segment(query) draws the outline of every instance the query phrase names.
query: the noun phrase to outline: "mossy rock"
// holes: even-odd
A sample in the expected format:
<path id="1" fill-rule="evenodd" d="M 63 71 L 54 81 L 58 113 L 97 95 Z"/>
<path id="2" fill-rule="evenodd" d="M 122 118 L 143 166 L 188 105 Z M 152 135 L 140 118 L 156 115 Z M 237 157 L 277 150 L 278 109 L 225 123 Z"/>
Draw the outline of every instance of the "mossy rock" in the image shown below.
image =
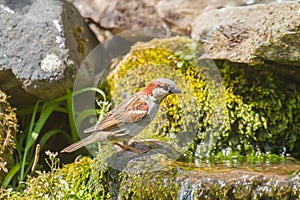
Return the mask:
<path id="1" fill-rule="evenodd" d="M 153 122 L 139 137 L 146 138 L 157 138 L 167 141 L 171 141 L 179 145 L 191 159 L 208 159 L 219 160 L 236 157 L 256 163 L 256 159 L 270 159 L 276 162 L 286 155 L 291 155 L 298 158 L 300 157 L 298 145 L 300 140 L 300 95 L 298 85 L 290 88 L 288 83 L 283 79 L 270 67 L 264 65 L 250 66 L 243 64 L 232 63 L 228 61 L 205 62 L 199 63 L 198 57 L 205 54 L 201 51 L 201 44 L 197 43 L 191 39 L 184 37 L 176 37 L 165 39 L 155 39 L 146 43 L 139 43 L 132 47 L 131 51 L 120 60 L 108 77 L 106 85 L 102 86 L 116 105 L 125 98 L 135 93 L 155 78 L 162 77 L 173 79 L 183 91 L 182 96 L 170 96 L 163 101 L 159 112 Z M 214 63 L 222 77 L 222 81 L 225 89 L 223 95 L 218 93 L 218 87 L 212 88 L 214 79 L 219 78 L 212 73 L 210 80 L 204 75 Z M 219 114 L 214 113 L 220 108 Z M 215 89 L 218 94 L 212 94 Z M 218 107 L 222 102 L 224 106 Z"/>
<path id="2" fill-rule="evenodd" d="M 7 100 L 7 96 L 4 92 L 0 91 L 0 181 L 1 183 L 3 179 L 8 171 L 8 170 L 14 163 L 13 153 L 14 151 L 15 145 L 13 139 L 15 138 L 17 131 L 17 120 L 15 112 L 15 109 L 10 106 Z"/>
<path id="3" fill-rule="evenodd" d="M 169 144 L 162 142 L 139 142 L 135 144 L 135 148 L 147 146 L 151 149 L 146 153 L 138 155 L 130 151 L 120 151 L 116 152 L 110 147 L 101 148 L 104 152 L 100 154 L 94 159 L 84 158 L 74 163 L 66 165 L 60 169 L 55 169 L 53 174 L 50 172 L 39 173 L 38 177 L 30 177 L 25 184 L 25 190 L 21 192 L 12 191 L 11 189 L 3 190 L 2 198 L 5 199 L 187 199 L 193 197 L 193 199 L 290 199 L 296 199 L 300 197 L 300 188 L 299 175 L 300 165 L 294 164 L 281 164 L 227 168 L 223 165 L 201 164 L 198 167 L 193 164 L 181 162 L 176 162 L 169 154 L 170 148 Z M 115 168 L 115 163 L 123 163 L 121 168 Z"/>

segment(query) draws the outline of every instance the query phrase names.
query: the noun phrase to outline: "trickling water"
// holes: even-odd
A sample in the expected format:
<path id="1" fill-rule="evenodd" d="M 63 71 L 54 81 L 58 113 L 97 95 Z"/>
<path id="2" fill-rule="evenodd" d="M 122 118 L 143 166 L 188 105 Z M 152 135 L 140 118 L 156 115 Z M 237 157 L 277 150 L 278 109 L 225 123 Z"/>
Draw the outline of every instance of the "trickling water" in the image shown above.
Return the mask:
<path id="1" fill-rule="evenodd" d="M 244 166 L 235 167 L 230 169 L 225 167 L 222 165 L 209 166 L 202 165 L 197 172 L 193 171 L 192 175 L 188 175 L 181 181 L 179 190 L 178 199 L 190 200 L 191 199 L 257 199 L 265 198 L 288 199 L 297 197 L 300 187 L 299 174 L 288 175 L 292 173 L 292 172 L 300 170 L 300 165 L 296 164 L 272 164 L 274 165 Z"/>

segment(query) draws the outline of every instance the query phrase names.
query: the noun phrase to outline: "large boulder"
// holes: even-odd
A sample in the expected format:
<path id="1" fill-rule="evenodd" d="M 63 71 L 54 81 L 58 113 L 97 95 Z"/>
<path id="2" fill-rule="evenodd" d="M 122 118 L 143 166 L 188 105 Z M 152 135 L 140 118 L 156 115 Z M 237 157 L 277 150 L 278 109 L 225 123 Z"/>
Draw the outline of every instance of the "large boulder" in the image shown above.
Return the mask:
<path id="1" fill-rule="evenodd" d="M 89 51 L 98 43 L 95 37 L 85 24 L 83 19 L 71 3 L 64 2 L 55 0 L 51 1 L 45 0 L 34 0 L 29 3 L 21 1 L 6 1 L 0 0 L 0 25 L 1 29 L 0 40 L 0 48 L 1 52 L 0 57 L 0 80 L 1 84 L 0 88 L 12 96 L 11 101 L 15 104 L 27 104 L 33 102 L 37 99 L 49 100 L 63 94 L 67 88 L 71 88 L 77 70 L 83 60 Z"/>
<path id="2" fill-rule="evenodd" d="M 207 57 L 214 59 L 227 59 L 233 62 L 246 63 L 253 65 L 257 64 L 261 64 L 267 61 L 290 64 L 299 66 L 300 60 L 299 52 L 300 43 L 299 39 L 300 35 L 300 14 L 299 16 L 300 3 L 296 1 L 287 1 L 285 2 L 253 5 L 245 7 L 232 7 L 215 10 L 211 10 L 204 13 L 194 19 L 192 29 L 192 38 L 204 43 L 204 47 Z"/>
<path id="3" fill-rule="evenodd" d="M 185 33 L 190 33 L 192 24 L 194 19 L 195 18 L 202 13 L 208 11 L 208 10 L 219 9 L 224 7 L 228 7 L 245 6 L 258 3 L 265 3 L 273 0 L 254 1 L 236 0 L 229 0 L 225 1 L 221 0 L 210 0 L 206 1 L 192 0 L 160 0 L 156 7 L 159 16 L 168 23 L 169 27 L 175 30 Z"/>

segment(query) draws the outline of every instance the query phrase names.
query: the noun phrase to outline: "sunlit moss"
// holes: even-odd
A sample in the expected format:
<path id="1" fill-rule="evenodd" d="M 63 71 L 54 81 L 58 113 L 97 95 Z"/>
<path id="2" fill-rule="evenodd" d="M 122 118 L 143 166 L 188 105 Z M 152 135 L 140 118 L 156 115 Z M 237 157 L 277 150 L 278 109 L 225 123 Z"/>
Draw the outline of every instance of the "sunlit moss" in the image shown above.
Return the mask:
<path id="1" fill-rule="evenodd" d="M 216 102 L 212 98 L 209 91 L 213 90 L 203 75 L 206 68 L 197 66 L 197 61 L 199 44 L 188 38 L 178 37 L 164 40 L 157 39 L 147 43 L 139 43 L 118 63 L 116 68 L 108 78 L 108 91 L 115 104 L 139 90 L 152 80 L 159 77 L 166 77 L 174 80 L 183 91 L 182 95 L 172 95 L 165 99 L 155 120 L 139 137 L 158 138 L 175 143 L 182 148 L 191 160 L 203 160 L 215 163 L 224 163 L 234 167 L 238 162 L 259 163 L 285 162 L 287 153 L 299 158 L 300 106 L 299 86 L 289 87 L 286 81 L 270 68 L 263 66 L 250 66 L 223 61 L 216 61 L 219 70 L 225 87 L 224 98 L 226 109 L 224 113 L 225 124 L 211 137 L 217 137 L 212 146 L 202 146 L 206 142 L 208 130 L 216 125 L 212 119 Z M 196 166 L 189 163 L 177 163 L 162 154 L 135 159 L 135 154 L 131 159 L 122 161 L 123 156 L 116 157 L 115 151 L 109 148 L 103 148 L 95 159 L 84 158 L 75 163 L 67 165 L 60 169 L 55 169 L 54 178 L 47 172 L 40 173 L 35 177 L 30 177 L 26 182 L 24 191 L 18 192 L 9 189 L 0 191 L 1 198 L 14 199 L 113 199 L 117 198 L 128 199 L 172 199 L 191 195 L 195 198 L 203 199 L 216 198 L 224 199 L 271 198 L 299 198 L 299 169 L 292 169 L 297 171 L 278 185 L 281 178 L 261 178 L 264 174 L 255 177 L 257 171 L 246 169 L 243 173 L 253 172 L 249 179 L 240 180 L 240 170 L 224 169 L 223 165 Z M 237 174 L 233 179 L 221 179 L 230 171 Z M 122 170 L 116 168 L 112 163 L 117 161 Z M 273 175 L 279 175 L 277 170 Z M 203 150 L 210 154 L 203 154 Z"/>
<path id="2" fill-rule="evenodd" d="M 210 113 L 210 104 L 206 101 L 208 97 L 207 88 L 199 69 L 192 64 L 195 63 L 196 43 L 189 38 L 175 38 L 163 40 L 155 40 L 149 43 L 149 47 L 139 44 L 132 49 L 117 66 L 117 71 L 111 73 L 108 82 L 110 89 L 109 94 L 116 104 L 120 103 L 125 98 L 132 95 L 138 91 L 151 81 L 157 78 L 162 77 L 169 78 L 175 81 L 179 88 L 184 88 L 182 96 L 189 96 L 188 98 L 181 98 L 175 95 L 170 96 L 165 99 L 162 104 L 156 119 L 152 123 L 143 133 L 141 137 L 152 138 L 159 138 L 165 140 L 178 140 L 178 134 L 182 135 L 185 133 L 194 135 L 197 130 L 203 131 L 205 126 L 209 124 L 209 121 L 204 121 Z M 185 100 L 181 103 L 185 108 L 183 111 L 180 106 L 182 99 Z M 191 54 L 183 54 L 183 52 L 189 53 Z"/>
<path id="3" fill-rule="evenodd" d="M 26 183 L 19 183 L 21 184 L 25 184 L 25 188 L 24 191 L 12 191 L 11 189 L 7 189 L 3 195 L 7 199 L 83 199 L 91 199 L 96 196 L 93 192 L 91 192 L 87 186 L 90 177 L 91 171 L 90 165 L 92 160 L 88 158 L 83 158 L 78 162 L 67 165 L 60 169 L 55 169 L 54 177 L 52 178 L 50 172 L 38 172 L 36 177 L 29 177 Z M 53 182 L 50 181 L 53 180 Z"/>
<path id="4" fill-rule="evenodd" d="M 37 177 L 30 177 L 25 184 L 25 190 L 22 192 L 17 192 L 10 189 L 4 190 L 0 190 L 0 197 L 3 199 L 119 199 L 175 199 L 181 197 L 185 197 L 192 196 L 198 199 L 213 199 L 217 197 L 227 199 L 247 199 L 253 197 L 280 197 L 280 199 L 287 199 L 299 197 L 300 186 L 299 179 L 299 165 L 295 164 L 257 165 L 237 166 L 233 168 L 227 168 L 222 165 L 207 164 L 201 163 L 199 166 L 189 163 L 176 162 L 169 158 L 168 150 L 162 153 L 152 150 L 146 155 L 137 155 L 131 152 L 120 152 L 116 153 L 110 148 L 102 148 L 103 152 L 93 159 L 84 158 L 74 163 L 66 165 L 60 169 L 55 169 L 54 178 L 52 179 L 51 174 L 47 172 L 39 173 Z M 113 163 L 120 163 L 120 159 L 124 159 L 125 163 L 119 170 Z M 55 182 L 50 183 L 51 179 Z"/>
<path id="5" fill-rule="evenodd" d="M 273 153 L 279 155 L 286 155 L 286 153 L 291 153 L 297 157 L 297 151 L 295 151 L 295 144 L 299 139 L 299 110 L 300 106 L 299 97 L 300 94 L 297 88 L 289 89 L 288 84 L 273 71 L 263 66 L 250 66 L 232 63 L 225 61 L 219 63 L 219 68 L 226 86 L 227 110 L 227 125 L 221 135 L 221 138 L 216 145 L 218 149 L 227 149 L 227 153 L 234 152 L 239 152 L 243 155 L 256 155 Z"/>
<path id="6" fill-rule="evenodd" d="M 109 75 L 108 82 L 110 89 L 109 94 L 116 104 L 125 98 L 140 90 L 145 84 L 158 77 L 165 77 L 174 80 L 183 91 L 181 96 L 171 96 L 165 99 L 156 118 L 140 137 L 160 139 L 180 143 L 179 139 L 192 137 L 192 140 L 185 141 L 187 145 L 182 147 L 191 158 L 212 156 L 222 158 L 233 156 L 257 156 L 257 160 L 262 160 L 265 155 L 273 154 L 278 156 L 277 160 L 281 160 L 281 156 L 289 154 L 293 156 L 299 156 L 297 146 L 299 142 L 300 121 L 299 114 L 300 103 L 299 99 L 300 95 L 297 87 L 291 90 L 284 81 L 272 70 L 263 66 L 248 66 L 244 64 L 238 64 L 227 61 L 215 61 L 222 76 L 223 83 L 225 87 L 224 98 L 226 105 L 224 116 L 225 121 L 224 125 L 210 136 L 213 140 L 213 144 L 206 145 L 208 130 L 215 125 L 211 118 L 214 111 L 214 101 L 210 97 L 209 91 L 214 89 L 209 87 L 203 75 L 205 68 L 198 67 L 197 62 L 199 47 L 190 39 L 177 37 L 170 39 L 154 40 L 148 43 L 141 43 L 135 46 L 117 65 L 116 69 Z"/>

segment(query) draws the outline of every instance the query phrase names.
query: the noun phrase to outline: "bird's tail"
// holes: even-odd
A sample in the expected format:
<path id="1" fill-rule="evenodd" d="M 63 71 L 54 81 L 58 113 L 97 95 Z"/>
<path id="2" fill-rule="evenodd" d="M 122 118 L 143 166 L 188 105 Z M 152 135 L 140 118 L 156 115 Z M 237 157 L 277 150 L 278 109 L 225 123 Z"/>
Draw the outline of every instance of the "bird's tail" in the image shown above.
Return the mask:
<path id="1" fill-rule="evenodd" d="M 65 152 L 70 153 L 87 145 L 91 143 L 95 142 L 93 136 L 93 135 L 90 136 L 85 138 L 79 141 L 72 144 L 65 148 L 60 152 L 64 153 Z"/>

